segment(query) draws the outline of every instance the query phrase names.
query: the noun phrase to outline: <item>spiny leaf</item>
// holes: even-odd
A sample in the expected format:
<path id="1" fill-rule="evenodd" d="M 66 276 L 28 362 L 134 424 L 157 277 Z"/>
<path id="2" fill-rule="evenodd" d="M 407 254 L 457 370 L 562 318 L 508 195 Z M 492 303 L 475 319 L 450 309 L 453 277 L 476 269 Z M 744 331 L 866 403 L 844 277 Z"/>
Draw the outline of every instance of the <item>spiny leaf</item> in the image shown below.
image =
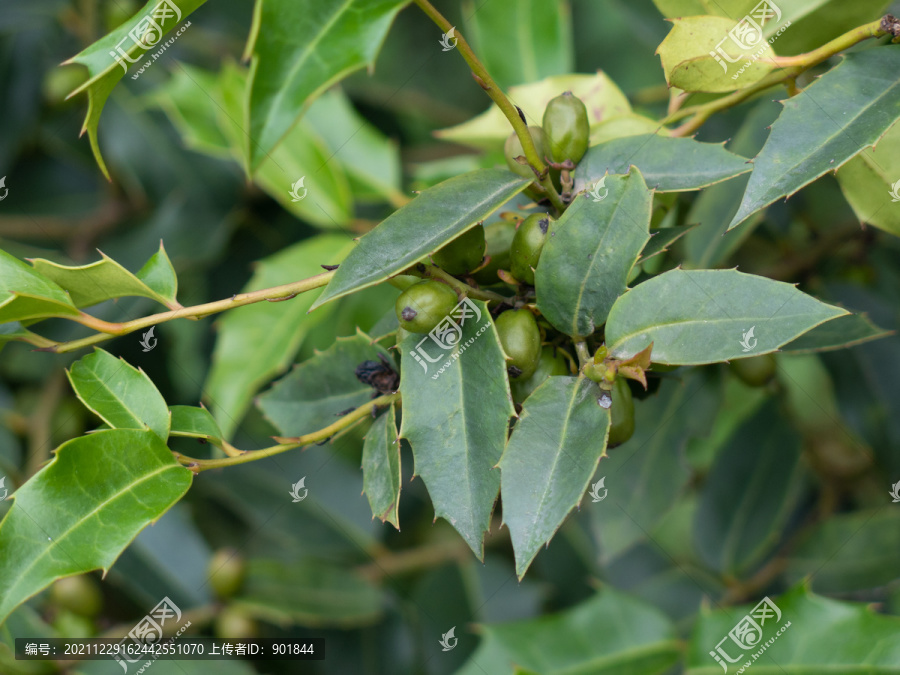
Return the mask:
<path id="1" fill-rule="evenodd" d="M 485 219 L 497 209 L 527 187 L 530 182 L 505 169 L 480 169 L 448 180 L 424 191 L 411 202 L 399 209 L 363 237 L 340 266 L 329 284 L 311 309 L 354 291 L 374 285 L 402 271 Z"/>
<path id="2" fill-rule="evenodd" d="M 690 138 L 670 137 L 653 134 L 644 134 L 613 139 L 590 148 L 580 163 L 575 173 L 575 192 L 589 190 L 606 174 L 626 174 L 632 165 L 639 169 L 648 187 L 660 193 L 696 190 L 748 172 L 752 169 L 745 159 L 728 151 L 720 144 L 702 143 Z"/>
<path id="3" fill-rule="evenodd" d="M 53 317 L 64 317 L 77 316 L 79 312 L 66 292 L 54 282 L 47 278 L 19 259 L 0 249 L 0 323 L 6 323 Z"/>
<path id="4" fill-rule="evenodd" d="M 120 79 L 124 76 L 129 65 L 140 61 L 144 55 L 160 48 L 161 38 L 170 31 L 182 20 L 203 4 L 205 0 L 150 0 L 130 19 L 64 63 L 75 63 L 87 66 L 89 79 L 69 95 L 70 97 L 87 89 L 89 99 L 87 115 L 82 130 L 82 135 L 86 130 L 96 160 L 104 175 L 109 179 L 109 173 L 99 149 L 97 133 L 100 116 L 106 101 Z"/>
<path id="5" fill-rule="evenodd" d="M 593 334 L 605 321 L 610 309 L 618 297 L 626 291 L 626 280 L 642 249 L 650 238 L 649 229 L 653 193 L 646 187 L 639 171 L 635 169 L 627 176 L 607 176 L 605 180 L 606 197 L 598 201 L 589 193 L 579 195 L 560 218 L 552 223 L 535 274 L 539 310 L 555 328 L 568 335 L 584 337 Z"/>
<path id="6" fill-rule="evenodd" d="M 396 14 L 409 0 L 321 0 L 314 4 L 296 2 L 292 0 L 258 0 L 246 53 L 252 56 L 249 102 L 250 114 L 250 167 L 255 170 L 280 141 L 315 97 L 341 78 L 365 66 L 372 66 Z"/>
<path id="7" fill-rule="evenodd" d="M 823 75 L 800 94 L 784 101 L 784 109 L 775 123 L 763 149 L 753 161 L 753 171 L 740 207 L 728 229 L 734 228 L 752 214 L 785 196 L 789 196 L 828 172 L 836 170 L 878 140 L 900 116 L 900 82 L 893 75 L 900 67 L 900 46 L 884 46 L 846 55 L 840 64 Z"/>
<path id="8" fill-rule="evenodd" d="M 118 263 L 101 252 L 102 260 L 83 266 L 65 266 L 40 258 L 31 260 L 33 267 L 40 273 L 67 291 L 73 303 L 78 307 L 95 305 L 108 299 L 127 296 L 139 296 L 151 298 L 172 309 L 182 307 L 176 300 L 177 288 L 177 277 L 161 241 L 159 249 L 136 274 L 130 272 Z"/>
<path id="9" fill-rule="evenodd" d="M 116 358 L 102 349 L 96 348 L 94 352 L 75 362 L 67 373 L 74 391 L 85 406 L 97 415 L 112 428 L 152 430 L 163 442 L 167 441 L 170 425 L 170 413 L 162 396 L 148 376 L 141 370 L 135 368 L 122 359 Z"/>
<path id="10" fill-rule="evenodd" d="M 415 461 L 415 471 L 424 481 L 435 508 L 435 517 L 443 517 L 455 527 L 480 559 L 483 555 L 483 535 L 489 529 L 491 515 L 500 485 L 500 473 L 494 469 L 506 442 L 509 419 L 514 412 L 507 382 L 505 360 L 496 330 L 484 303 L 466 299 L 451 318 L 458 324 L 463 311 L 468 313 L 459 332 L 446 320 L 447 333 L 434 338 L 429 335 L 409 334 L 402 342 L 401 393 L 403 397 L 403 412 L 400 436 L 410 441 Z"/>
<path id="11" fill-rule="evenodd" d="M 364 479 L 364 488 L 373 514 L 384 522 L 389 522 L 399 530 L 398 510 L 401 486 L 400 441 L 396 423 L 395 407 L 391 406 L 375 422 L 366 435 L 362 456 L 362 467 Z"/>
<path id="12" fill-rule="evenodd" d="M 15 493 L 13 505 L 0 525 L 0 624 L 22 602 L 59 578 L 98 569 L 106 571 L 140 531 L 156 520 L 184 495 L 191 483 L 192 473 L 178 464 L 158 436 L 149 431 L 112 429 L 74 439 L 60 446 L 53 461 L 42 469 Z"/>
<path id="13" fill-rule="evenodd" d="M 542 545 L 549 542 L 568 514 L 581 500 L 600 459 L 605 455 L 610 413 L 597 402 L 601 391 L 595 383 L 583 377 L 554 376 L 549 378 L 526 399 L 519 419 L 498 465 L 501 471 L 504 524 L 509 528 L 515 554 L 517 576 L 521 579 Z"/>
<path id="14" fill-rule="evenodd" d="M 773 351 L 813 328 L 831 319 L 848 314 L 846 310 L 825 304 L 799 291 L 793 285 L 731 270 L 707 270 L 689 271 L 674 269 L 642 283 L 619 298 L 610 312 L 606 327 L 606 342 L 611 355 L 625 359 L 653 343 L 652 362 L 665 364 L 696 365 L 754 356 Z"/>

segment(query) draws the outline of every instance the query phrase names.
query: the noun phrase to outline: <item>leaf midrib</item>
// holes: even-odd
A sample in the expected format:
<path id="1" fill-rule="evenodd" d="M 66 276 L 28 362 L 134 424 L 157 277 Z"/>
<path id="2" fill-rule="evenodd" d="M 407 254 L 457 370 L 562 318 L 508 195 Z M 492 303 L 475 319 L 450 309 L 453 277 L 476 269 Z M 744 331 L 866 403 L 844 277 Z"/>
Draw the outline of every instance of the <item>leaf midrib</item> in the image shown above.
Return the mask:
<path id="1" fill-rule="evenodd" d="M 152 430 L 149 426 L 133 413 L 130 407 L 125 404 L 124 400 L 120 398 L 93 367 L 88 371 L 98 380 L 100 386 L 94 389 L 90 396 L 92 399 L 99 389 L 104 389 L 111 395 L 114 400 L 120 404 L 133 420 L 137 422 L 140 426 L 135 428 L 143 430 Z M 86 406 L 112 428 L 124 428 L 115 424 L 88 402 L 87 397 L 79 396 Z M 109 379 L 113 378 L 126 366 L 124 361 Z"/>

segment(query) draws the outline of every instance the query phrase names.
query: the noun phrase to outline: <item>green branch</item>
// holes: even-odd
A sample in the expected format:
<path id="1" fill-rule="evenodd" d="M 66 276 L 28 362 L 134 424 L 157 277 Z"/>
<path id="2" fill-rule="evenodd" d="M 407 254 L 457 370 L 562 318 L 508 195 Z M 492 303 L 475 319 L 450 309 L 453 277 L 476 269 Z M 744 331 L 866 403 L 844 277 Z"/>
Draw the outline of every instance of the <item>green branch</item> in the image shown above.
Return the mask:
<path id="1" fill-rule="evenodd" d="M 234 308 L 263 301 L 276 301 L 289 300 L 301 293 L 325 286 L 334 275 L 334 270 L 302 280 L 283 285 L 236 295 L 230 298 L 155 314 L 127 322 L 113 323 L 100 320 L 83 313 L 75 320 L 100 332 L 82 339 L 58 343 L 50 341 L 50 345 L 44 344 L 39 351 L 47 351 L 57 353 L 69 352 L 164 322 L 180 318 L 200 318 Z"/>
<path id="2" fill-rule="evenodd" d="M 359 407 L 330 425 L 312 433 L 290 438 L 276 438 L 278 445 L 258 450 L 246 451 L 237 451 L 237 454 L 223 458 L 207 459 L 197 459 L 173 452 L 178 462 L 195 472 L 247 463 L 274 456 L 281 453 L 319 442 L 329 440 L 335 433 L 351 426 L 356 422 L 370 415 L 378 407 L 389 405 L 400 398 L 400 393 L 396 393 L 381 396 Z"/>
<path id="3" fill-rule="evenodd" d="M 520 116 L 518 109 L 514 106 L 477 57 L 465 39 L 459 32 L 455 31 L 458 51 L 469 66 L 476 80 L 508 119 L 521 143 L 527 160 L 536 173 L 536 179 L 546 192 L 553 206 L 562 214 L 566 207 L 549 177 L 549 171 L 543 160 L 539 155 L 525 123 Z M 444 33 L 455 27 L 427 0 L 415 0 L 415 2 Z"/>

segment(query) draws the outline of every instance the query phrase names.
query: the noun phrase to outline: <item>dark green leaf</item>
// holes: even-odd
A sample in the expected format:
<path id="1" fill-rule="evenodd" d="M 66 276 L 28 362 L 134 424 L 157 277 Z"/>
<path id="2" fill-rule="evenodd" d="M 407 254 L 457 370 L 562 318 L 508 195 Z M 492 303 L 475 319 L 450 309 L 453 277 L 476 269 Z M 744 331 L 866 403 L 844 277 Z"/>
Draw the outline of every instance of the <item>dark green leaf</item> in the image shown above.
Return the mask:
<path id="1" fill-rule="evenodd" d="M 570 21 L 570 9 L 566 0 L 493 0 L 476 6 L 474 0 L 467 0 L 463 6 L 468 40 L 486 68 L 502 88 L 532 82 L 546 77 L 571 72 L 574 61 L 573 42 Z"/>
<path id="2" fill-rule="evenodd" d="M 162 396 L 148 376 L 141 370 L 99 348 L 95 348 L 94 352 L 75 362 L 67 373 L 73 389 L 83 404 L 113 429 L 134 429 L 151 430 L 164 442 L 168 439 L 171 415 Z"/>
<path id="3" fill-rule="evenodd" d="M 213 406 L 213 413 L 227 439 L 231 437 L 257 389 L 271 377 L 288 366 L 309 330 L 320 321 L 327 320 L 331 313 L 327 310 L 311 317 L 306 315 L 316 290 L 282 302 L 261 302 L 230 310 L 219 322 L 219 333 L 205 390 L 206 395 Z M 252 291 L 297 281 L 322 272 L 320 265 L 339 263 L 346 253 L 349 242 L 344 235 L 334 234 L 306 239 L 259 262 L 252 278 L 242 292 Z"/>
<path id="4" fill-rule="evenodd" d="M 314 6 L 289 0 L 259 0 L 246 52 L 253 55 L 249 98 L 250 118 L 250 166 L 255 169 L 282 139 L 313 99 L 341 78 L 358 69 L 372 65 L 396 14 L 409 0 L 323 0 Z"/>
<path id="5" fill-rule="evenodd" d="M 668 137 L 655 134 L 643 134 L 614 139 L 590 148 L 579 164 L 575 174 L 575 191 L 590 189 L 606 174 L 626 174 L 632 165 L 639 169 L 648 187 L 658 192 L 672 192 L 696 190 L 748 172 L 752 169 L 745 159 L 724 149 L 724 144 L 702 143 L 689 138 Z"/>
<path id="6" fill-rule="evenodd" d="M 570 511 L 579 504 L 601 457 L 605 456 L 610 413 L 598 403 L 601 391 L 595 383 L 585 378 L 557 376 L 549 378 L 526 399 L 522 412 L 499 463 L 502 481 L 503 521 L 509 528 L 515 554 L 517 575 L 521 579 L 541 547 L 551 539 Z"/>
<path id="7" fill-rule="evenodd" d="M 820 523 L 805 534 L 790 553 L 785 574 L 792 583 L 810 577 L 811 586 L 820 592 L 839 593 L 881 587 L 897 579 L 897 561 L 900 556 L 900 509 L 878 508 L 838 514 Z M 885 500 L 892 499 L 886 488 L 883 495 Z"/>
<path id="8" fill-rule="evenodd" d="M 314 309 L 331 300 L 378 283 L 403 270 L 482 221 L 525 188 L 530 182 L 505 169 L 481 169 L 446 181 L 424 191 L 411 202 L 398 210 L 362 238 L 340 266 L 332 280 L 311 308 Z"/>
<path id="9" fill-rule="evenodd" d="M 355 374 L 355 368 L 365 361 L 379 361 L 379 355 L 385 356 L 392 363 L 389 353 L 375 344 L 365 334 L 359 333 L 354 337 L 338 338 L 332 346 L 293 368 L 291 372 L 275 384 L 273 388 L 258 396 L 257 405 L 266 417 L 279 431 L 283 436 L 299 436 L 313 432 L 337 420 L 337 416 L 344 411 L 361 406 L 371 400 L 374 389 L 360 381 Z"/>
<path id="10" fill-rule="evenodd" d="M 191 483 L 192 473 L 178 464 L 159 437 L 148 431 L 113 429 L 74 439 L 60 446 L 53 461 L 36 474 L 15 493 L 14 504 L 0 525 L 0 548 L 5 552 L 0 558 L 0 623 L 19 604 L 58 578 L 97 569 L 107 570 L 124 549 L 144 527 L 156 520 L 184 495 Z"/>
<path id="11" fill-rule="evenodd" d="M 243 609 L 252 616 L 283 625 L 294 623 L 312 627 L 349 627 L 370 624 L 377 620 L 381 612 L 381 594 L 377 589 L 352 571 L 308 558 L 289 564 L 274 560 L 260 559 L 249 561 L 243 592 L 234 601 L 235 605 Z"/>
<path id="12" fill-rule="evenodd" d="M 890 336 L 894 333 L 880 328 L 870 321 L 865 314 L 850 314 L 838 318 L 816 327 L 785 345 L 781 351 L 788 352 L 817 352 L 830 351 L 849 347 Z"/>
<path id="13" fill-rule="evenodd" d="M 839 65 L 822 76 L 798 95 L 784 101 L 784 109 L 776 122 L 763 149 L 753 162 L 753 171 L 740 207 L 728 228 L 734 228 L 752 214 L 783 197 L 788 197 L 827 172 L 836 170 L 878 140 L 900 116 L 900 82 L 892 75 L 900 66 L 900 46 L 887 46 L 848 54 Z"/>
<path id="14" fill-rule="evenodd" d="M 465 299 L 442 324 L 450 330 L 441 336 L 410 334 L 402 342 L 401 393 L 403 397 L 401 436 L 411 444 L 415 462 L 415 474 L 421 475 L 435 507 L 435 517 L 443 517 L 455 527 L 480 559 L 483 554 L 483 534 L 489 530 L 491 515 L 500 485 L 500 472 L 494 469 L 506 442 L 509 419 L 514 413 L 506 375 L 506 364 L 498 336 L 484 303 Z M 455 329 L 463 312 L 468 313 L 460 330 Z"/>
<path id="15" fill-rule="evenodd" d="M 697 551 L 707 565 L 720 572 L 735 575 L 750 570 L 777 544 L 788 519 L 802 494 L 806 467 L 801 461 L 801 438 L 785 421 L 774 401 L 770 401 L 744 423 L 717 457 L 702 489 L 694 529 L 694 541 Z"/>
<path id="16" fill-rule="evenodd" d="M 87 90 L 89 99 L 87 115 L 81 133 L 87 132 L 96 161 L 107 178 L 109 174 L 98 145 L 97 130 L 102 110 L 110 94 L 132 63 L 140 63 L 146 53 L 155 52 L 163 46 L 162 36 L 172 30 L 181 21 L 203 4 L 206 0 L 172 0 L 155 12 L 161 0 L 149 0 L 146 4 L 131 18 L 66 62 L 80 64 L 87 67 L 89 80 L 73 91 L 70 96 Z M 139 36 L 138 41 L 130 36 L 131 31 Z M 165 10 L 165 17 L 157 14 Z"/>
<path id="17" fill-rule="evenodd" d="M 36 270 L 68 292 L 72 302 L 78 307 L 94 305 L 112 298 L 131 296 L 148 297 L 172 309 L 182 307 L 176 300 L 177 282 L 175 272 L 161 242 L 160 248 L 135 275 L 101 252 L 102 260 L 83 266 L 65 266 L 40 258 L 31 261 Z"/>
<path id="18" fill-rule="evenodd" d="M 711 675 L 722 672 L 721 667 L 709 654 L 720 648 L 732 659 L 739 659 L 730 669 L 757 664 L 752 670 L 763 673 L 789 673 L 799 675 L 826 673 L 842 674 L 893 675 L 900 660 L 900 645 L 896 638 L 900 630 L 900 618 L 876 614 L 871 608 L 861 604 L 841 602 L 812 594 L 803 586 L 797 586 L 781 596 L 768 601 L 777 605 L 780 617 L 769 606 L 766 619 L 761 618 L 762 611 L 752 612 L 756 604 L 702 613 L 691 637 L 687 660 L 687 675 Z M 754 642 L 749 649 L 742 649 L 728 634 L 739 624 L 750 629 L 744 637 Z M 745 620 L 746 615 L 760 624 L 762 635 Z"/>
<path id="19" fill-rule="evenodd" d="M 25 263 L 5 251 L 0 250 L 0 323 L 14 322 L 51 317 L 77 316 L 79 312 L 66 292 L 55 283 L 41 274 Z"/>
<path id="20" fill-rule="evenodd" d="M 659 675 L 668 671 L 679 660 L 681 649 L 671 622 L 660 611 L 607 586 L 603 591 L 577 606 L 560 613 L 533 619 L 483 626 L 483 642 L 458 675 L 512 675 L 515 666 L 548 675 Z"/>
<path id="21" fill-rule="evenodd" d="M 362 467 L 364 479 L 364 489 L 373 513 L 377 517 L 392 524 L 399 530 L 398 510 L 401 486 L 400 444 L 393 405 L 374 422 L 366 437 L 362 457 Z"/>
<path id="22" fill-rule="evenodd" d="M 631 357 L 653 343 L 652 360 L 656 363 L 679 365 L 703 364 L 753 356 L 773 351 L 814 327 L 836 317 L 848 314 L 845 310 L 825 304 L 799 291 L 793 285 L 731 270 L 707 270 L 689 271 L 674 269 L 642 283 L 617 300 L 610 313 L 606 328 L 606 341 L 611 353 L 618 357 Z"/>
<path id="23" fill-rule="evenodd" d="M 539 310 L 554 327 L 567 335 L 584 337 L 592 334 L 605 322 L 610 309 L 617 298 L 625 292 L 628 275 L 650 237 L 649 228 L 652 206 L 652 193 L 645 185 L 641 174 L 635 169 L 627 176 L 608 176 L 605 181 L 606 197 L 598 202 L 590 193 L 579 195 L 560 218 L 551 224 L 549 235 L 542 252 L 535 276 Z"/>

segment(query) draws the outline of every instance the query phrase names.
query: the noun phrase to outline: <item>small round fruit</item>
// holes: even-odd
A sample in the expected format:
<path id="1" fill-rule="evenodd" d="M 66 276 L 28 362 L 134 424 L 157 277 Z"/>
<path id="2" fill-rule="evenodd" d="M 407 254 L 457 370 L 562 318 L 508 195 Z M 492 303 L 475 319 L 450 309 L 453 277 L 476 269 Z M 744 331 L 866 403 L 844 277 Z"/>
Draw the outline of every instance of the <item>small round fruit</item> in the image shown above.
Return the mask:
<path id="1" fill-rule="evenodd" d="M 608 445 L 613 446 L 623 443 L 630 439 L 635 429 L 634 416 L 634 406 L 632 394 L 627 382 L 623 377 L 618 377 L 613 385 L 612 396 L 612 401 L 610 409 L 610 427 Z"/>
<path id="2" fill-rule="evenodd" d="M 536 371 L 540 357 L 541 347 L 541 341 L 540 332 L 533 314 L 526 309 L 505 311 L 497 318 L 495 323 L 504 352 L 511 358 L 507 363 L 507 369 L 511 378 L 528 378 Z"/>
<path id="3" fill-rule="evenodd" d="M 464 233 L 437 251 L 432 256 L 433 262 L 451 275 L 460 275 L 465 274 L 479 266 L 483 259 L 485 251 L 485 229 L 481 224 Z"/>
<path id="4" fill-rule="evenodd" d="M 410 287 L 397 298 L 395 308 L 401 327 L 411 332 L 418 333 L 429 333 L 458 303 L 458 298 L 454 290 L 445 284 L 432 280 L 424 280 Z"/>
<path id="5" fill-rule="evenodd" d="M 775 375 L 777 368 L 777 364 L 774 355 L 770 354 L 765 354 L 759 356 L 747 358 L 737 359 L 730 362 L 729 366 L 732 372 L 747 385 L 753 387 L 765 386 Z"/>
<path id="6" fill-rule="evenodd" d="M 524 150 L 516 134 L 512 133 L 505 142 L 504 151 L 507 164 L 512 171 L 525 178 L 536 179 L 535 173 L 528 164 L 520 164 L 514 158 L 525 155 Z M 546 145 L 544 132 L 540 126 L 529 126 L 528 129 L 538 154 L 542 161 L 546 153 Z"/>
<path id="7" fill-rule="evenodd" d="M 246 564 L 244 560 L 234 549 L 224 548 L 215 552 L 211 559 L 207 569 L 211 586 L 217 597 L 225 599 L 235 595 L 243 583 L 246 570 Z"/>
<path id="8" fill-rule="evenodd" d="M 477 283 L 486 285 L 498 283 L 497 269 L 509 269 L 510 247 L 516 232 L 515 224 L 507 221 L 501 221 L 485 227 L 485 254 L 490 257 L 489 262 L 481 269 L 474 273 L 473 277 Z"/>
<path id="9" fill-rule="evenodd" d="M 546 106 L 543 117 L 543 124 L 547 145 L 552 157 L 555 162 L 563 162 L 568 159 L 577 164 L 581 160 L 588 148 L 590 130 L 589 125 L 588 113 L 584 103 L 570 92 L 566 92 L 551 100 Z"/>
<path id="10" fill-rule="evenodd" d="M 259 632 L 257 623 L 248 615 L 244 611 L 233 606 L 228 606 L 218 613 L 215 622 L 214 630 L 215 636 L 221 639 L 251 639 L 257 637 Z"/>
<path id="11" fill-rule="evenodd" d="M 85 575 L 61 578 L 52 585 L 50 597 L 53 603 L 77 615 L 90 618 L 96 616 L 101 611 L 103 602 L 101 593 L 93 579 Z"/>
<path id="12" fill-rule="evenodd" d="M 541 384 L 550 376 L 570 375 L 570 371 L 566 359 L 551 346 L 546 345 L 542 347 L 537 367 L 534 373 L 526 379 L 520 377 L 509 380 L 514 402 L 521 403 Z"/>
<path id="13" fill-rule="evenodd" d="M 535 281 L 534 270 L 537 266 L 543 246 L 548 236 L 549 227 L 553 219 L 548 214 L 538 213 L 529 216 L 519 225 L 510 248 L 510 271 L 517 280 L 525 284 L 534 285 Z"/>

